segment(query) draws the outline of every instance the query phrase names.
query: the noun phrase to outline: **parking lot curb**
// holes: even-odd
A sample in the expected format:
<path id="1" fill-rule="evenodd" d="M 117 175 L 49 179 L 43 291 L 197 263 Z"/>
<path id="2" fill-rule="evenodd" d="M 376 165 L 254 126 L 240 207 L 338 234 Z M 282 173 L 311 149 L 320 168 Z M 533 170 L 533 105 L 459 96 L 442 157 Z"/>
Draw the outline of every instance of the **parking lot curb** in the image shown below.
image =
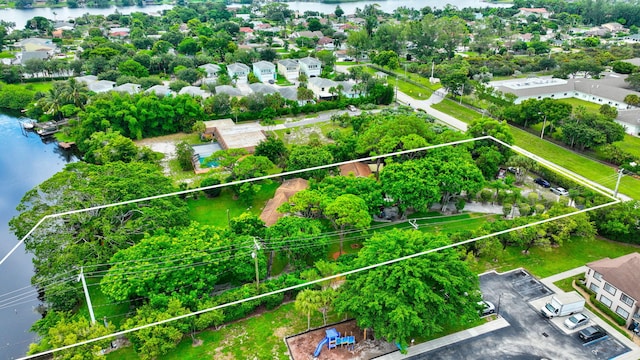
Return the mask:
<path id="1" fill-rule="evenodd" d="M 504 318 L 500 317 L 485 324 L 436 339 L 410 347 L 409 346 L 407 354 L 402 354 L 398 351 L 375 358 L 378 360 L 391 360 L 404 359 L 408 357 L 420 354 L 453 344 L 501 329 L 511 325 Z"/>

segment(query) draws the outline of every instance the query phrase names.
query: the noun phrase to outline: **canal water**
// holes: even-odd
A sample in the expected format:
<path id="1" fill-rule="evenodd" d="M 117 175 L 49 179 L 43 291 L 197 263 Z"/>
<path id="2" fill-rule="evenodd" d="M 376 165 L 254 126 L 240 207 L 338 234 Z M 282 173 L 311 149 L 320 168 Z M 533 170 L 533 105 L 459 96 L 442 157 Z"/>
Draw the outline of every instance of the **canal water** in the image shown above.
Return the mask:
<path id="1" fill-rule="evenodd" d="M 36 133 L 30 132 L 24 136 L 18 118 L 11 115 L 0 113 L 0 259 L 6 255 L 18 240 L 9 230 L 8 221 L 17 214 L 16 207 L 25 193 L 60 170 L 68 163 L 77 160 L 74 156 L 59 148 L 55 142 L 45 144 Z M 30 285 L 30 279 L 33 273 L 31 259 L 22 246 L 0 266 L 0 359 L 14 359 L 25 355 L 29 345 L 34 339 L 34 334 L 29 332 L 30 326 L 41 316 L 33 309 L 39 304 L 35 293 Z"/>

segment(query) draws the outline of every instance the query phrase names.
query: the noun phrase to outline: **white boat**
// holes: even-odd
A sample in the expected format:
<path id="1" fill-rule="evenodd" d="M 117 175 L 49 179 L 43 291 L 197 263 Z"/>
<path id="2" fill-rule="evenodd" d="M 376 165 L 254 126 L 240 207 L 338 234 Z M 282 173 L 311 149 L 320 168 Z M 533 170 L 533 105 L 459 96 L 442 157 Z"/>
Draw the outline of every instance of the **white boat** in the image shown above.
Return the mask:
<path id="1" fill-rule="evenodd" d="M 33 130 L 35 126 L 35 122 L 33 121 L 26 121 L 22 122 L 22 125 L 25 130 Z"/>

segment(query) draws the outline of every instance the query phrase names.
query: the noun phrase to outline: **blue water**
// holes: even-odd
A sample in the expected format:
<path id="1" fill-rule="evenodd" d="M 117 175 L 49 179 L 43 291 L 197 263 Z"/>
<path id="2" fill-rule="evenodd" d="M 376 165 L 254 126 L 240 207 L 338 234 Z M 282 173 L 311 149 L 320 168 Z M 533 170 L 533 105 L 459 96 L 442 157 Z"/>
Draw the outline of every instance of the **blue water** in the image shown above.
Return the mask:
<path id="1" fill-rule="evenodd" d="M 24 193 L 62 169 L 69 162 L 77 159 L 73 156 L 62 150 L 54 143 L 45 144 L 36 133 L 27 133 L 26 138 L 22 133 L 17 117 L 0 113 L 0 260 L 18 242 L 16 238 L 9 230 L 8 221 L 18 213 L 15 209 Z M 28 294 L 13 304 L 7 304 L 9 297 L 24 293 L 27 289 L 8 295 L 6 293 L 29 286 L 32 273 L 31 257 L 20 248 L 0 266 L 0 359 L 12 359 L 24 356 L 30 342 L 34 341 L 34 334 L 29 332 L 30 325 L 41 316 L 32 309 L 39 304 L 36 297 Z"/>

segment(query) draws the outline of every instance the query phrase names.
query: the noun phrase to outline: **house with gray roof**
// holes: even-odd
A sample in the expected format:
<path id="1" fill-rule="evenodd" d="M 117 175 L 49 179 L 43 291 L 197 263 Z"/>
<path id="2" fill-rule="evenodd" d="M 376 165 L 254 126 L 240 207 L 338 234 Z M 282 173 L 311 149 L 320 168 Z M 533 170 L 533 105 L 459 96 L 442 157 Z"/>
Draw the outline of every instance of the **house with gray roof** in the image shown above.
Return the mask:
<path id="1" fill-rule="evenodd" d="M 88 84 L 93 82 L 98 81 L 98 77 L 94 75 L 86 75 L 84 76 L 80 76 L 75 78 L 77 82 L 82 82 L 80 83 Z"/>
<path id="2" fill-rule="evenodd" d="M 242 96 L 242 92 L 238 89 L 232 86 L 228 85 L 219 85 L 221 86 L 216 86 L 215 89 L 216 94 L 226 94 L 232 97 L 238 97 Z"/>
<path id="3" fill-rule="evenodd" d="M 148 94 L 152 93 L 156 94 L 158 96 L 168 96 L 174 94 L 174 93 L 168 86 L 162 85 L 154 85 L 144 92 Z"/>
<path id="4" fill-rule="evenodd" d="M 272 86 L 270 86 L 266 84 L 260 83 L 255 83 L 253 84 L 249 84 L 249 88 L 251 89 L 253 93 L 262 94 L 271 94 L 279 92 Z"/>
<path id="5" fill-rule="evenodd" d="M 322 65 L 321 61 L 316 58 L 308 57 L 298 60 L 300 65 L 300 72 L 306 74 L 307 78 L 318 77 L 321 75 L 322 68 L 321 65 Z"/>
<path id="6" fill-rule="evenodd" d="M 330 89 L 338 86 L 338 83 L 332 80 L 318 77 L 314 77 L 309 79 L 308 84 L 308 88 L 313 91 L 316 98 L 322 100 L 329 99 L 333 99 L 335 95 L 330 92 Z"/>
<path id="7" fill-rule="evenodd" d="M 248 80 L 248 75 L 251 69 L 247 65 L 240 63 L 234 63 L 227 66 L 227 72 L 230 78 L 234 80 L 239 83 L 246 83 Z"/>
<path id="8" fill-rule="evenodd" d="M 218 74 L 221 69 L 218 65 L 210 63 L 208 63 L 203 65 L 199 66 L 199 68 L 204 70 L 206 74 L 206 78 L 217 78 Z"/>
<path id="9" fill-rule="evenodd" d="M 210 93 L 196 86 L 184 86 L 178 93 L 179 95 L 186 94 L 190 95 L 191 96 L 196 97 L 198 96 L 204 99 L 205 99 L 211 95 Z"/>
<path id="10" fill-rule="evenodd" d="M 584 78 L 579 78 L 561 79 L 549 77 L 540 77 L 521 79 L 516 79 L 490 82 L 489 85 L 504 93 L 510 93 L 517 96 L 515 103 L 518 104 L 527 99 L 536 99 L 540 100 L 546 98 L 559 99 L 572 97 L 586 101 L 602 105 L 607 104 L 621 110 L 634 108 L 624 102 L 624 98 L 630 94 L 637 94 L 637 92 L 627 89 L 627 85 L 624 80 L 626 75 L 611 73 L 603 73 L 600 79 Z"/>
<path id="11" fill-rule="evenodd" d="M 48 51 L 22 51 L 22 52 L 18 54 L 17 59 L 18 60 L 20 64 L 24 66 L 29 60 L 47 60 L 51 57 Z"/>
<path id="12" fill-rule="evenodd" d="M 301 106 L 302 106 L 309 102 L 310 101 L 304 100 L 298 100 L 297 93 L 299 88 L 291 86 L 286 86 L 288 87 L 281 87 L 277 89 L 277 90 L 283 98 L 288 100 L 295 101 Z"/>
<path id="13" fill-rule="evenodd" d="M 640 322 L 640 286 L 640 253 L 635 252 L 614 259 L 606 258 L 586 264 L 587 270 L 585 275 L 586 285 L 590 289 L 596 294 L 596 300 L 600 302 L 625 319 L 628 325 Z"/>
<path id="14" fill-rule="evenodd" d="M 298 62 L 294 60 L 290 59 L 284 59 L 279 61 L 277 66 L 278 70 L 278 73 L 290 81 L 294 81 L 298 79 L 300 67 Z"/>
<path id="15" fill-rule="evenodd" d="M 127 83 L 120 85 L 113 88 L 113 91 L 131 94 L 136 94 L 140 92 L 141 90 L 141 85 L 132 83 Z"/>
<path id="16" fill-rule="evenodd" d="M 110 91 L 114 89 L 116 85 L 116 83 L 112 81 L 104 80 L 99 80 L 97 81 L 88 83 L 87 86 L 90 92 L 91 91 L 97 93 L 101 93 Z"/>
<path id="17" fill-rule="evenodd" d="M 276 67 L 273 63 L 265 61 L 260 61 L 253 64 L 253 72 L 260 82 L 265 83 L 271 81 L 275 82 L 276 78 Z"/>
<path id="18" fill-rule="evenodd" d="M 635 136 L 640 136 L 640 109 L 631 109 L 627 110 L 623 110 L 619 111 L 617 116 L 614 121 L 624 127 L 626 133 Z"/>

